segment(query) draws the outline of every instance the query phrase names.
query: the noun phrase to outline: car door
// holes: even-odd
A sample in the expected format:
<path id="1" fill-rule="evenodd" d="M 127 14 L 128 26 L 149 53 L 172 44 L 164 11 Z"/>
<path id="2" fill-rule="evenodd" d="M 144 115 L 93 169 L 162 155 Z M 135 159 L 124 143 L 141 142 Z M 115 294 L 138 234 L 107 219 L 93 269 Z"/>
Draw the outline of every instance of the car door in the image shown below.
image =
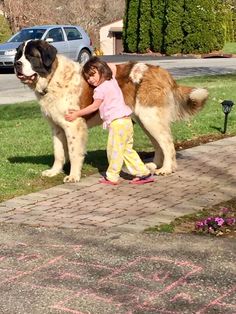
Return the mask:
<path id="1" fill-rule="evenodd" d="M 64 27 L 64 30 L 66 35 L 70 53 L 70 56 L 72 60 L 77 61 L 79 53 L 83 45 L 83 39 L 82 35 L 76 27 L 75 27 L 67 26 L 69 27 Z"/>
<path id="2" fill-rule="evenodd" d="M 50 29 L 45 36 L 45 38 L 44 39 L 51 43 L 57 50 L 59 54 L 62 54 L 70 58 L 70 54 L 68 42 L 69 41 L 65 40 L 65 36 L 61 27 L 57 27 Z"/>

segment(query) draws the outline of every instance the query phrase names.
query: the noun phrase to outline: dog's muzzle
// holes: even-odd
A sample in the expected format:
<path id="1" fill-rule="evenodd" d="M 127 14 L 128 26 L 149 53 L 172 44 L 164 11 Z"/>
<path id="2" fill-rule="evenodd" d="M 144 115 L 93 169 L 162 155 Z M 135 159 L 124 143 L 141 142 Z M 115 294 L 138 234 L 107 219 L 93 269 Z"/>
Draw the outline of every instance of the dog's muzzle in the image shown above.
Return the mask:
<path id="1" fill-rule="evenodd" d="M 17 77 L 24 83 L 29 84 L 33 84 L 37 79 L 37 73 L 32 74 L 34 75 L 28 76 L 24 75 L 22 70 L 22 62 L 18 60 L 19 61 L 15 61 L 14 66 L 15 72 Z"/>

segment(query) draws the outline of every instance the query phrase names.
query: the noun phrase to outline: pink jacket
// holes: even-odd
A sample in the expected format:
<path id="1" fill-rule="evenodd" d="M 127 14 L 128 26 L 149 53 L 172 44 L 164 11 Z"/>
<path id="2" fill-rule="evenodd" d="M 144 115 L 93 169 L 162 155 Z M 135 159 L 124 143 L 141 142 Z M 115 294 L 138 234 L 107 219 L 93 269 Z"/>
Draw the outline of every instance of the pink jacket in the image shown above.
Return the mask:
<path id="1" fill-rule="evenodd" d="M 116 79 L 112 78 L 111 80 L 107 80 L 105 81 L 94 89 L 94 93 L 93 98 L 103 100 L 103 101 L 99 108 L 100 116 L 103 121 L 103 128 L 107 128 L 112 121 L 116 119 L 132 115 L 132 110 L 125 104 L 122 92 L 120 88 Z"/>

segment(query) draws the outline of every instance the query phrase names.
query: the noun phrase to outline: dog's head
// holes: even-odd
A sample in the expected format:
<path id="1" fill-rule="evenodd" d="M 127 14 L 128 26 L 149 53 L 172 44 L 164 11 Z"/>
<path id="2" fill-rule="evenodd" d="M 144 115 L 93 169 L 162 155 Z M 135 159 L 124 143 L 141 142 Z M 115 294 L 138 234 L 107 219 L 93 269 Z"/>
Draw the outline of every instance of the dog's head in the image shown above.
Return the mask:
<path id="1" fill-rule="evenodd" d="M 39 40 L 30 40 L 23 43 L 18 47 L 17 52 L 15 56 L 14 65 L 15 72 L 18 78 L 24 83 L 28 84 L 32 84 L 37 81 L 38 77 L 42 77 L 46 78 L 51 72 L 53 63 L 55 61 L 57 52 L 56 48 L 45 41 Z"/>

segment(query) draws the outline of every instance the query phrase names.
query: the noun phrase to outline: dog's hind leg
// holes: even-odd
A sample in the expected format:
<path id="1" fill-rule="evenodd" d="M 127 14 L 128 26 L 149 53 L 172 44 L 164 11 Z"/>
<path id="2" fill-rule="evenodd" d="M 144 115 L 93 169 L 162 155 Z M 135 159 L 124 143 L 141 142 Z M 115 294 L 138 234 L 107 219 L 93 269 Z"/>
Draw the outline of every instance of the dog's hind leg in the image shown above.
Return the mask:
<path id="1" fill-rule="evenodd" d="M 69 156 L 71 168 L 70 169 L 70 174 L 64 178 L 64 182 L 69 182 L 73 183 L 81 181 L 80 180 L 82 167 L 83 165 L 84 158 L 86 151 L 86 146 L 87 142 L 88 132 L 87 126 L 85 121 L 83 118 L 79 118 L 81 119 L 78 119 L 73 122 L 68 122 L 67 126 L 65 127 L 65 131 L 67 140 Z"/>
<path id="2" fill-rule="evenodd" d="M 52 128 L 53 139 L 54 155 L 54 163 L 51 169 L 46 170 L 42 172 L 42 176 L 52 177 L 62 172 L 64 164 L 65 164 L 66 160 L 68 160 L 68 154 L 67 143 L 64 130 L 50 120 L 48 120 Z"/>
<path id="3" fill-rule="evenodd" d="M 135 109 L 137 115 L 138 113 L 138 117 L 141 122 L 142 126 L 146 131 L 147 135 L 149 136 L 154 146 L 155 152 L 154 162 L 157 166 L 161 166 L 160 168 L 155 170 L 155 174 L 159 174 L 164 175 L 172 173 L 176 170 L 176 157 L 175 150 L 171 133 L 171 131 L 168 119 L 164 120 L 166 121 L 161 120 L 157 112 L 158 109 L 153 107 L 144 107 L 138 104 Z M 149 167 L 151 171 L 153 171 L 153 167 L 150 165 Z"/>
<path id="4" fill-rule="evenodd" d="M 150 140 L 154 148 L 154 154 L 153 163 L 150 163 L 152 162 L 146 164 L 153 173 L 156 168 L 161 168 L 163 164 L 164 155 L 160 146 L 156 140 L 147 130 L 144 126 L 140 119 L 137 117 L 135 117 L 135 120 L 141 127 Z"/>

